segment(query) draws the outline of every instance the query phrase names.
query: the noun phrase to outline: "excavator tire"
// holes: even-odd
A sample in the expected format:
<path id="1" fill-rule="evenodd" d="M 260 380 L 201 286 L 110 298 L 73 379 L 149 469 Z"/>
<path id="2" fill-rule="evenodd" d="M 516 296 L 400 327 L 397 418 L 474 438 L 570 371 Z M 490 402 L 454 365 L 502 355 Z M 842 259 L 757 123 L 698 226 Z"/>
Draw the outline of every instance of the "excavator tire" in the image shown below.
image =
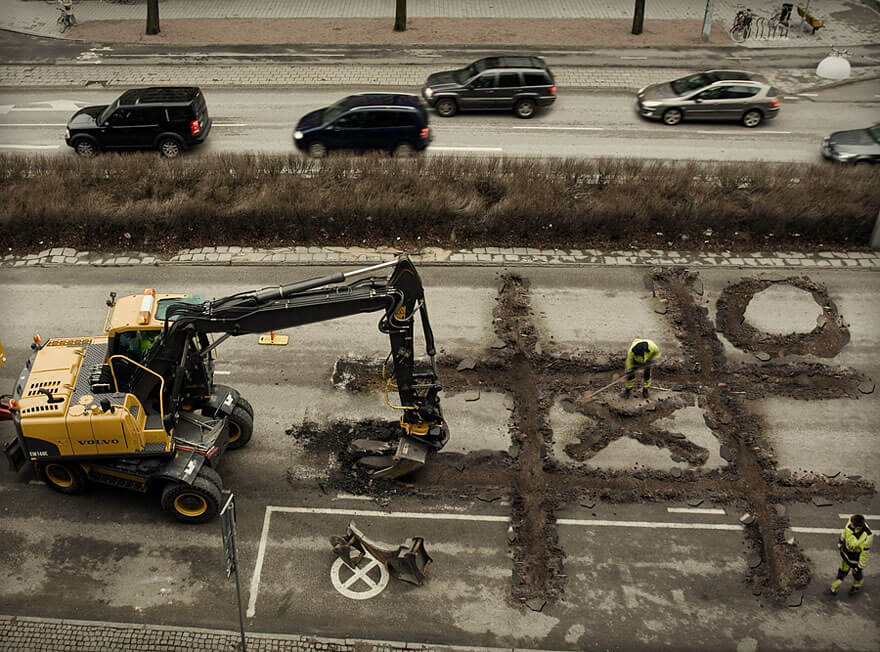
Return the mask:
<path id="1" fill-rule="evenodd" d="M 233 409 L 228 419 L 229 433 L 229 438 L 228 449 L 236 449 L 244 447 L 251 439 L 253 432 L 253 415 L 249 414 L 245 406 L 240 401 Z M 248 403 L 246 407 L 250 407 Z"/>
<path id="2" fill-rule="evenodd" d="M 42 479 L 50 488 L 61 493 L 71 495 L 81 494 L 87 489 L 88 481 L 85 471 L 77 464 L 58 462 L 50 462 L 39 465 L 39 474 Z"/>
<path id="3" fill-rule="evenodd" d="M 246 412 L 251 416 L 252 420 L 254 416 L 254 412 L 252 407 L 248 400 L 243 397 L 239 395 L 238 402 L 237 400 L 237 405 L 243 407 Z"/>
<path id="4" fill-rule="evenodd" d="M 204 464 L 199 471 L 196 477 L 204 477 L 212 483 L 222 492 L 223 486 L 222 476 L 214 469 Z"/>
<path id="5" fill-rule="evenodd" d="M 172 515 L 179 521 L 190 524 L 194 524 L 206 522 L 215 518 L 220 509 L 221 495 L 220 489 L 206 477 L 200 475 L 196 477 L 192 485 L 183 483 L 173 482 L 166 485 L 162 492 L 161 503 L 163 510 Z"/>

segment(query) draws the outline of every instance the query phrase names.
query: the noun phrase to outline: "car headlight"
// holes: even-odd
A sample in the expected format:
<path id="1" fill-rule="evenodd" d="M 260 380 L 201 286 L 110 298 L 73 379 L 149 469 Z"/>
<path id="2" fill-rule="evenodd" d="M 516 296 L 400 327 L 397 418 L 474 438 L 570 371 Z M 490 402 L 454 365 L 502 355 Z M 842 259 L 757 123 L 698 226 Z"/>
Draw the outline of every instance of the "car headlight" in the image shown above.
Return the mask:
<path id="1" fill-rule="evenodd" d="M 637 91 L 637 95 L 640 96 L 646 91 L 647 87 L 643 87 Z"/>
<path id="2" fill-rule="evenodd" d="M 65 135 L 66 139 L 70 140 L 70 132 L 69 128 L 67 129 L 66 130 Z"/>
<path id="3" fill-rule="evenodd" d="M 857 156 L 857 154 L 853 153 L 847 153 L 835 152 L 834 155 L 840 160 L 848 160 L 853 158 Z"/>
<path id="4" fill-rule="evenodd" d="M 294 139 L 298 140 L 303 138 L 303 134 L 301 131 L 297 130 L 296 130 L 293 135 Z"/>
<path id="5" fill-rule="evenodd" d="M 433 88 L 428 87 L 426 88 L 425 89 L 425 96 L 429 98 L 433 96 L 434 92 Z"/>
<path id="6" fill-rule="evenodd" d="M 657 108 L 660 104 L 659 102 L 651 101 L 643 101 L 641 105 L 645 108 L 651 108 L 649 109 Z"/>

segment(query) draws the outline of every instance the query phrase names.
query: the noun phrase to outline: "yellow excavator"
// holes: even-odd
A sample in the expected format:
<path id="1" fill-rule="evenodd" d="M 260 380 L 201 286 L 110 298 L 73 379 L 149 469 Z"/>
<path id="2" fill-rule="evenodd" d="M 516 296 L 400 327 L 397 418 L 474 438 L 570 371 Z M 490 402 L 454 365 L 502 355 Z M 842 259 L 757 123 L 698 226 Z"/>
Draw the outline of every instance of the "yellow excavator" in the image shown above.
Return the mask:
<path id="1" fill-rule="evenodd" d="M 391 349 L 383 367 L 387 377 L 386 401 L 401 412 L 398 435 L 389 441 L 360 440 L 354 450 L 364 471 L 372 477 L 396 478 L 422 466 L 430 452 L 443 448 L 449 436 L 440 408 L 434 341 L 420 277 L 409 258 L 403 254 L 394 261 L 284 285 L 251 290 L 207 301 L 198 295 L 145 293 L 119 298 L 111 292 L 102 336 L 44 339 L 35 334 L 31 354 L 11 393 L 0 402 L 0 408 L 14 424 L 16 436 L 3 447 L 12 469 L 18 471 L 29 462 L 49 487 L 65 494 L 81 494 L 91 481 L 144 492 L 160 484 L 162 508 L 182 522 L 199 523 L 212 519 L 219 510 L 222 481 L 215 467 L 226 450 L 243 447 L 252 437 L 254 413 L 250 403 L 233 388 L 214 383 L 215 348 L 229 337 L 267 332 L 373 311 L 381 312 L 378 329 L 390 337 Z M 413 344 L 415 318 L 420 318 L 429 364 L 417 372 Z M 387 394 L 395 382 L 400 404 L 392 405 Z"/>

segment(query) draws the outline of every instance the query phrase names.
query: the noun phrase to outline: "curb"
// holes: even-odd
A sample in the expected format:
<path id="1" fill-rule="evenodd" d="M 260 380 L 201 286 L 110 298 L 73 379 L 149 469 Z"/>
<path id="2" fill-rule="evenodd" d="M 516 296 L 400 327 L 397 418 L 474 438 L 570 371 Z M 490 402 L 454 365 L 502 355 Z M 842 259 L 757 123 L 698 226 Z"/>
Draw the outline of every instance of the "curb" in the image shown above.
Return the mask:
<path id="1" fill-rule="evenodd" d="M 451 250 L 428 248 L 410 254 L 413 261 L 422 266 L 443 265 L 492 267 L 517 266 L 545 267 L 622 266 L 632 267 L 681 266 L 700 268 L 791 269 L 880 270 L 880 252 L 871 251 L 767 252 L 742 253 L 663 250 L 635 250 L 557 249 L 478 247 L 469 249 Z M 396 248 L 296 247 L 267 249 L 233 246 L 210 246 L 182 250 L 167 258 L 143 252 L 107 253 L 80 251 L 70 248 L 55 248 L 21 256 L 9 254 L 0 259 L 0 269 L 75 266 L 103 267 L 176 266 L 313 266 L 351 264 L 371 264 L 387 261 L 405 251 Z"/>

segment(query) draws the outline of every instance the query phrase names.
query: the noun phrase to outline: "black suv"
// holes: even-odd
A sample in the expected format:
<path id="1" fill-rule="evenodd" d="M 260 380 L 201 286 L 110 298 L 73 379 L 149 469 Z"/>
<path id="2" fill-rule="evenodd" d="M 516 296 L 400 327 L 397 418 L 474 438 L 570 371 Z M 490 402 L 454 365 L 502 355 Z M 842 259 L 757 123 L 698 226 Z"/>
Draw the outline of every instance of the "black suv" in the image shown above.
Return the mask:
<path id="1" fill-rule="evenodd" d="M 499 56 L 481 59 L 462 69 L 434 73 L 429 76 L 422 90 L 423 99 L 443 117 L 451 117 L 461 110 L 512 110 L 519 118 L 531 118 L 539 107 L 552 105 L 556 98 L 556 88 L 553 75 L 542 58 L 530 56 Z"/>
<path id="2" fill-rule="evenodd" d="M 386 150 L 397 156 L 408 156 L 427 147 L 432 139 L 427 112 L 421 99 L 414 94 L 391 93 L 361 93 L 343 98 L 330 106 L 310 112 L 300 119 L 293 134 L 294 143 L 299 150 L 307 152 L 313 157 L 321 158 L 331 149 L 340 149 L 360 151 L 373 150 Z"/>
<path id="3" fill-rule="evenodd" d="M 212 125 L 202 92 L 196 87 L 153 87 L 126 91 L 110 105 L 91 106 L 80 110 L 72 116 L 68 123 L 65 142 L 81 155 L 92 155 L 101 150 L 126 149 L 158 149 L 162 156 L 172 159 L 189 147 L 203 142 L 208 135 Z"/>

